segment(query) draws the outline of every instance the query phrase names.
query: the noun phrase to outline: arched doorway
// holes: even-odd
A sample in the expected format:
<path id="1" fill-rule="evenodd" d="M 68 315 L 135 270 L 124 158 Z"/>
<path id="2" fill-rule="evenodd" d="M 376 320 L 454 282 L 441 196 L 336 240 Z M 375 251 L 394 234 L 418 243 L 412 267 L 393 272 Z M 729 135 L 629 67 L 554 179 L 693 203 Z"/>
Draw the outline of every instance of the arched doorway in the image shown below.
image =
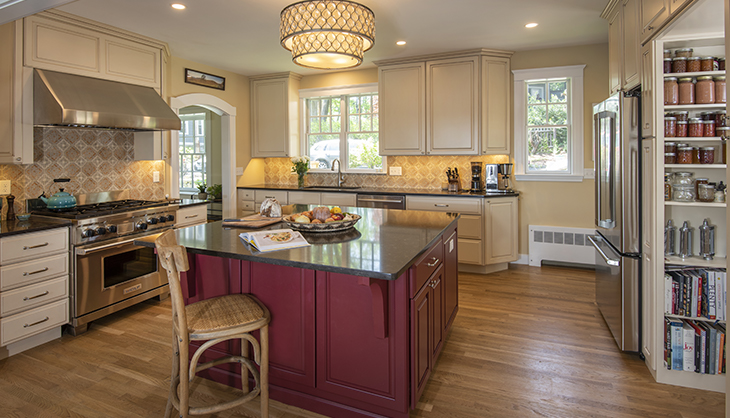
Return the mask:
<path id="1" fill-rule="evenodd" d="M 235 128 L 236 108 L 219 98 L 208 94 L 196 93 L 171 98 L 171 108 L 177 113 L 183 108 L 190 106 L 198 106 L 208 109 L 221 117 L 221 161 L 223 209 L 223 219 L 236 217 L 237 210 L 235 164 L 236 149 Z M 170 164 L 171 168 L 170 179 L 170 195 L 175 198 L 179 198 L 179 153 L 178 149 L 179 131 L 171 131 L 171 143 Z"/>

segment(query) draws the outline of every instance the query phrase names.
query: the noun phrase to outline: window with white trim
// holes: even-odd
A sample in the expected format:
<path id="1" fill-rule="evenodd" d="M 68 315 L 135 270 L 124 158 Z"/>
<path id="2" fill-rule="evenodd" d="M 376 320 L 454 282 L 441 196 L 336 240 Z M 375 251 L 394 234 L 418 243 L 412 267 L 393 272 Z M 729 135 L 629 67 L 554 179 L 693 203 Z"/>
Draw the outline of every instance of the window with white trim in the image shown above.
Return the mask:
<path id="1" fill-rule="evenodd" d="M 340 163 L 342 172 L 378 173 L 383 171 L 384 157 L 379 156 L 379 107 L 377 84 L 369 84 L 364 86 L 349 88 L 301 90 L 303 135 L 302 142 L 303 154 L 308 155 L 311 161 L 310 171 L 330 170 L 337 159 Z"/>
<path id="2" fill-rule="evenodd" d="M 583 73 L 584 65 L 544 68 L 524 70 L 513 70 L 514 78 L 514 129 L 515 151 L 515 179 L 522 181 L 582 181 L 584 169 L 583 164 Z"/>
<path id="3" fill-rule="evenodd" d="M 207 184 L 209 177 L 208 157 L 209 151 L 208 147 L 209 129 L 209 116 L 205 113 L 192 113 L 188 114 L 179 114 L 182 124 L 181 129 L 179 132 L 179 188 L 181 192 L 198 193 L 196 186 L 200 183 Z"/>

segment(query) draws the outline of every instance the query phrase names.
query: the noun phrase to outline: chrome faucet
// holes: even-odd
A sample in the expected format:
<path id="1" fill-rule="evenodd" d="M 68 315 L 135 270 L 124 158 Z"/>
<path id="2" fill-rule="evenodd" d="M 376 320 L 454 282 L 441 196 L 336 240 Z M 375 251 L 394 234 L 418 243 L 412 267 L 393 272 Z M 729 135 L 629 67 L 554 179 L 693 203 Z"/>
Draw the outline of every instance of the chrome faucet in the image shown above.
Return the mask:
<path id="1" fill-rule="evenodd" d="M 339 160 L 340 159 L 334 159 L 332 163 L 331 170 L 332 171 L 336 170 L 335 169 L 335 163 L 337 163 L 338 181 L 338 188 L 341 187 L 345 180 L 344 174 L 341 171 L 341 164 Z"/>

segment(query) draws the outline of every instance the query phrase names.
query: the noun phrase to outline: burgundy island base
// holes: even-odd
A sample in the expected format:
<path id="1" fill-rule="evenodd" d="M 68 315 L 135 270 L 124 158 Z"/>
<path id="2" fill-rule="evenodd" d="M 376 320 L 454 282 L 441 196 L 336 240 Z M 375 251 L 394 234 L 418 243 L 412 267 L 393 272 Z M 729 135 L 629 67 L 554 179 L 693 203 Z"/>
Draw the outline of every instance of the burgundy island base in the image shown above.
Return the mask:
<path id="1" fill-rule="evenodd" d="M 191 269 L 180 278 L 187 303 L 233 293 L 252 293 L 271 311 L 270 336 L 270 395 L 272 399 L 332 417 L 408 417 L 421 395 L 458 309 L 457 214 L 360 208 L 344 208 L 363 217 L 354 228 L 345 232 L 324 234 L 304 233 L 311 247 L 264 253 L 255 250 L 238 238 L 243 229 L 223 228 L 220 221 L 176 230 L 177 241 L 188 250 Z M 202 376 L 227 385 L 240 387 L 239 370 L 230 364 L 202 372 Z M 239 341 L 230 341 L 208 350 L 206 360 L 222 355 L 240 353 Z M 284 206 L 284 214 L 308 209 L 305 205 Z M 153 241 L 146 239 L 135 243 L 151 247 Z M 271 228 L 286 228 L 283 223 Z"/>

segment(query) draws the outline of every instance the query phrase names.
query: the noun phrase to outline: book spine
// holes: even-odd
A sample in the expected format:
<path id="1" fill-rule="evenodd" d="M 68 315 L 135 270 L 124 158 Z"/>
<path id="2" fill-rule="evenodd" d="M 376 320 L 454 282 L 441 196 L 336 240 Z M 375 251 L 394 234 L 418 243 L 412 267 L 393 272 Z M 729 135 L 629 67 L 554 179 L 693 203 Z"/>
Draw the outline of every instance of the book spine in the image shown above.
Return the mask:
<path id="1" fill-rule="evenodd" d="M 672 319 L 670 322 L 671 334 L 671 364 L 672 370 L 682 370 L 683 368 L 682 362 L 683 358 L 682 328 L 682 322 L 677 320 Z"/>
<path id="2" fill-rule="evenodd" d="M 668 274 L 664 274 L 665 296 L 665 305 L 664 312 L 666 313 L 673 314 L 673 284 L 672 277 Z"/>
<path id="3" fill-rule="evenodd" d="M 715 280 L 714 273 L 710 271 L 706 271 L 707 278 L 708 284 L 708 312 L 707 317 L 710 319 L 716 319 L 716 284 Z"/>
<path id="4" fill-rule="evenodd" d="M 688 323 L 684 322 L 682 330 L 683 352 L 683 371 L 695 371 L 695 352 L 694 348 L 695 340 L 695 334 L 694 330 Z"/>

